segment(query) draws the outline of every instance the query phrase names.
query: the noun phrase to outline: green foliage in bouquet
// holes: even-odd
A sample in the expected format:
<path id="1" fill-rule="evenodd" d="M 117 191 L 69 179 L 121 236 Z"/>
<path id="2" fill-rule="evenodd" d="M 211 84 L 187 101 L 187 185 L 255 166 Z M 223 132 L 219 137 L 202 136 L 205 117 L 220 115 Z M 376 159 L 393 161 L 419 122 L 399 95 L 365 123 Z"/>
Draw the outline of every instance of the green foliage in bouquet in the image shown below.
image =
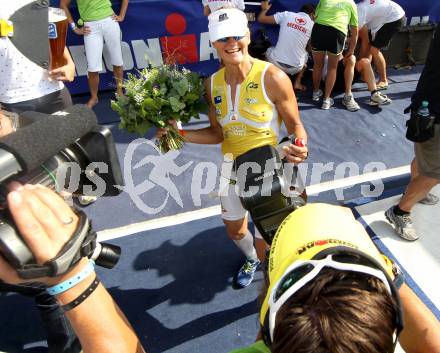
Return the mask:
<path id="1" fill-rule="evenodd" d="M 199 75 L 184 68 L 180 69 L 174 65 L 163 65 L 158 67 L 148 67 L 134 74 L 128 74 L 128 78 L 124 82 L 125 96 L 117 96 L 116 100 L 111 102 L 112 109 L 118 113 L 121 119 L 120 128 L 144 136 L 151 127 L 161 128 L 168 127 L 168 133 L 158 140 L 158 148 L 164 153 L 171 149 L 179 149 L 183 146 L 184 140 L 177 130 L 167 123 L 171 120 L 180 121 L 187 124 L 192 117 L 199 118 L 199 113 L 207 108 L 204 99 L 204 89 L 202 81 Z"/>

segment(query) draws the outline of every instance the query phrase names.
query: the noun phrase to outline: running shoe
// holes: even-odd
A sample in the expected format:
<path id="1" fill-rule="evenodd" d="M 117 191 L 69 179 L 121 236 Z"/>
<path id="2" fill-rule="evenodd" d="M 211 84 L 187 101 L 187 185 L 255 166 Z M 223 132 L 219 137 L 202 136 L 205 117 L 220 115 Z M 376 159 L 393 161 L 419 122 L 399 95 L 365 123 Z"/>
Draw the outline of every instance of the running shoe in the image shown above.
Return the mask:
<path id="1" fill-rule="evenodd" d="M 370 96 L 370 98 L 369 105 L 376 106 L 383 105 L 387 105 L 391 103 L 393 101 L 385 95 L 381 93 L 378 91 L 375 92 L 375 93 Z"/>
<path id="2" fill-rule="evenodd" d="M 439 198 L 435 195 L 431 193 L 428 193 L 426 197 L 419 201 L 419 203 L 426 205 L 434 205 L 438 203 L 439 202 Z"/>
<path id="3" fill-rule="evenodd" d="M 334 100 L 331 98 L 324 98 L 323 101 L 321 108 L 325 110 L 327 110 L 332 106 L 334 105 Z"/>
<path id="4" fill-rule="evenodd" d="M 393 211 L 395 206 L 391 206 L 387 211 L 386 209 L 385 215 L 387 219 L 395 229 L 396 233 L 402 238 L 409 241 L 414 241 L 419 238 L 416 234 L 412 221 L 410 217 L 410 214 L 398 215 Z"/>
<path id="5" fill-rule="evenodd" d="M 316 90 L 318 91 L 313 91 L 312 98 L 312 99 L 314 102 L 318 102 L 323 95 L 323 91 L 320 89 Z"/>
<path id="6" fill-rule="evenodd" d="M 248 286 L 252 281 L 254 277 L 255 272 L 258 268 L 260 262 L 257 258 L 256 260 L 247 259 L 243 266 L 240 269 L 237 274 L 236 279 L 236 286 L 239 288 L 243 288 Z"/>
<path id="7" fill-rule="evenodd" d="M 354 100 L 353 95 L 349 94 L 351 95 L 344 95 L 342 102 L 342 103 L 346 108 L 348 110 L 352 112 L 358 111 L 360 108 L 356 101 Z"/>

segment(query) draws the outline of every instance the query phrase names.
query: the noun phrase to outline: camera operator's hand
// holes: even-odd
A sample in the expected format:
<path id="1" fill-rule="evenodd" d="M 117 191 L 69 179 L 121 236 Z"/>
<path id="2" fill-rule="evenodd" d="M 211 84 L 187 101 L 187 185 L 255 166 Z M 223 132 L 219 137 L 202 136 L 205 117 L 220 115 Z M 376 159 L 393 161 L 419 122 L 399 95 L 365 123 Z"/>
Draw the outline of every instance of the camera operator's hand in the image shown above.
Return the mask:
<path id="1" fill-rule="evenodd" d="M 79 220 L 77 216 L 67 204 L 54 192 L 42 186 L 22 185 L 13 182 L 10 186 L 11 192 L 7 195 L 8 206 L 19 231 L 35 257 L 38 264 L 42 264 L 56 256 L 63 246 L 70 238 L 76 229 Z M 96 289 L 89 293 L 87 299 L 65 313 L 80 341 L 84 353 L 143 353 L 144 351 L 134 331 L 105 288 L 98 282 Z M 82 296 L 94 280 L 93 276 L 88 276 L 87 278 L 68 290 L 55 295 L 60 305 L 70 304 Z M 23 282 L 18 276 L 15 271 L 0 254 L 0 279 L 8 283 L 16 283 Z M 70 271 L 65 275 L 54 278 L 43 278 L 36 280 L 51 285 L 57 284 L 68 279 L 84 268 L 88 260 L 84 258 Z"/>
<path id="2" fill-rule="evenodd" d="M 70 238 L 76 229 L 78 222 L 78 217 L 68 205 L 54 192 L 43 186 L 27 185 L 23 186 L 15 182 L 10 184 L 11 192 L 7 195 L 8 206 L 15 223 L 24 240 L 34 255 L 37 263 L 41 265 L 55 257 L 59 252 L 63 246 Z M 0 279 L 8 283 L 19 283 L 24 282 L 17 274 L 13 268 L 0 256 Z M 64 280 L 60 277 L 50 278 L 39 279 L 39 281 L 48 284 L 58 283 Z M 75 268 L 67 274 L 62 277 L 69 277 L 73 271 L 78 270 Z M 77 267 L 82 267 L 84 262 L 80 262 Z"/>

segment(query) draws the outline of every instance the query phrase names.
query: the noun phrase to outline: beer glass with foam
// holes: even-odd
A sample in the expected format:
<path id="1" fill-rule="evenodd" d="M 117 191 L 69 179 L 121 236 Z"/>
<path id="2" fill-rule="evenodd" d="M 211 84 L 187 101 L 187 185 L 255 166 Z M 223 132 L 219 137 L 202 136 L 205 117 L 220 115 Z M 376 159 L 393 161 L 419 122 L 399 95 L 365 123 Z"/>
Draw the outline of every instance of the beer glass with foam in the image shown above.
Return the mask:
<path id="1" fill-rule="evenodd" d="M 63 66 L 67 63 L 63 55 L 66 44 L 66 40 L 68 24 L 67 17 L 64 10 L 57 8 L 49 7 L 49 30 L 50 60 L 50 69 L 52 70 Z"/>

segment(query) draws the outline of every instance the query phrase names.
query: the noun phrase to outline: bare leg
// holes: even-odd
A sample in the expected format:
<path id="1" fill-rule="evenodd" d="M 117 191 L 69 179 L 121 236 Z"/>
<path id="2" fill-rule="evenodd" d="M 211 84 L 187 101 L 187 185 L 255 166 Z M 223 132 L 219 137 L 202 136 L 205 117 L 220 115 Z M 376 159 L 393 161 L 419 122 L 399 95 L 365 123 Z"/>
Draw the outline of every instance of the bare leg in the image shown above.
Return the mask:
<path id="1" fill-rule="evenodd" d="M 356 70 L 361 73 L 362 79 L 367 83 L 368 89 L 371 92 L 377 89 L 376 85 L 375 76 L 372 68 L 370 62 L 370 60 L 366 58 L 363 58 L 357 62 L 356 65 Z"/>
<path id="2" fill-rule="evenodd" d="M 301 81 L 303 76 L 306 69 L 306 66 L 304 66 L 301 70 L 296 76 L 294 83 L 294 89 L 297 90 L 304 91 L 306 90 L 306 86 L 302 85 Z"/>
<path id="3" fill-rule="evenodd" d="M 358 40 L 360 43 L 360 50 L 359 57 L 362 58 L 369 58 L 370 56 L 370 52 L 371 48 L 369 40 L 368 31 L 367 27 L 365 26 L 359 30 L 358 35 Z"/>
<path id="4" fill-rule="evenodd" d="M 329 98 L 332 92 L 336 79 L 336 75 L 337 67 L 339 59 L 339 55 L 335 55 L 329 54 L 328 57 L 328 67 L 325 85 L 324 99 Z"/>
<path id="5" fill-rule="evenodd" d="M 352 85 L 354 76 L 354 72 L 356 61 L 356 59 L 354 55 L 351 56 L 345 59 L 343 59 L 344 67 L 344 71 L 345 91 L 345 95 L 351 95 Z"/>
<path id="6" fill-rule="evenodd" d="M 371 53 L 373 57 L 373 62 L 378 72 L 379 76 L 379 83 L 383 82 L 387 84 L 388 83 L 387 79 L 386 70 L 386 62 L 384 57 L 380 50 L 381 49 L 376 48 L 373 46 L 371 46 Z"/>
<path id="7" fill-rule="evenodd" d="M 228 236 L 240 249 L 248 259 L 257 259 L 257 254 L 255 248 L 253 245 L 253 238 L 250 232 L 248 232 L 248 225 L 247 216 L 242 219 L 233 221 L 227 220 L 223 220 L 225 225 Z"/>
<path id="8" fill-rule="evenodd" d="M 118 96 L 122 96 L 123 94 L 122 86 L 123 80 L 123 75 L 124 71 L 123 70 L 123 66 L 113 66 L 113 73 L 115 78 L 117 90 L 116 91 Z"/>
<path id="9" fill-rule="evenodd" d="M 91 96 L 87 104 L 86 104 L 89 108 L 93 108 L 98 102 L 98 98 L 99 78 L 99 72 L 88 72 L 88 82 L 91 95 Z"/>
<path id="10" fill-rule="evenodd" d="M 414 179 L 410 181 L 403 196 L 398 205 L 401 210 L 406 212 L 410 212 L 412 208 L 416 203 L 424 198 L 433 187 L 440 183 L 440 180 L 429 177 L 422 175 L 417 175 Z"/>
<path id="11" fill-rule="evenodd" d="M 418 168 L 415 157 L 412 161 L 410 166 L 411 170 L 411 181 L 415 179 L 418 175 L 419 176 Z"/>
<path id="12" fill-rule="evenodd" d="M 323 67 L 324 65 L 325 53 L 323 52 L 317 52 L 313 51 L 312 54 L 314 62 L 312 77 L 313 83 L 313 91 L 317 91 L 319 89 L 321 81 Z"/>

